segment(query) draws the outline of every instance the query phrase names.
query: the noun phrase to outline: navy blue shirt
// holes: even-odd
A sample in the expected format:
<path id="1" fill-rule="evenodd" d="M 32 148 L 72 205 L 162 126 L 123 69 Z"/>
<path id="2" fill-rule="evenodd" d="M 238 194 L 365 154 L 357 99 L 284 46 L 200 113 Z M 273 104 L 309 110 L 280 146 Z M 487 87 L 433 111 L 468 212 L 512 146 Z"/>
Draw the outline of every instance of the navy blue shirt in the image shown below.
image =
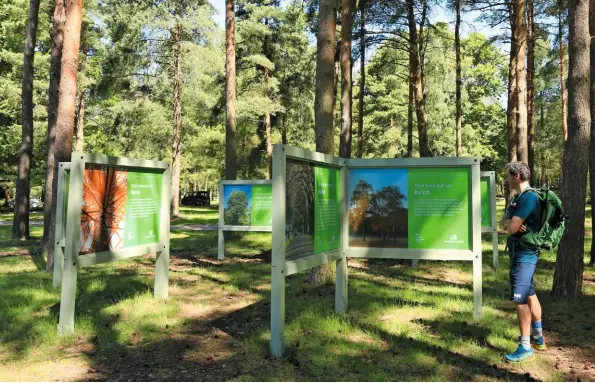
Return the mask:
<path id="1" fill-rule="evenodd" d="M 540 229 L 541 211 L 541 206 L 539 198 L 536 193 L 530 190 L 526 190 L 515 198 L 507 210 L 507 218 L 510 219 L 515 216 L 519 217 L 523 220 L 523 224 L 527 227 L 528 231 L 536 232 Z M 539 254 L 539 249 L 530 249 L 522 246 L 518 240 L 524 234 L 518 232 L 508 236 L 508 246 L 511 257 L 511 264 L 523 262 L 536 264 Z"/>

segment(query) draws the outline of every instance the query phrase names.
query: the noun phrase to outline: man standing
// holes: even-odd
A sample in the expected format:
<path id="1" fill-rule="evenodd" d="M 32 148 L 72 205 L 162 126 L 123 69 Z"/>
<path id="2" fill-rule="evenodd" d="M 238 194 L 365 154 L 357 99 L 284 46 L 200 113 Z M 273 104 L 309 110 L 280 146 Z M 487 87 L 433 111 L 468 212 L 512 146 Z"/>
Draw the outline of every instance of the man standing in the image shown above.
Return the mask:
<path id="1" fill-rule="evenodd" d="M 516 303 L 518 324 L 520 329 L 520 343 L 515 352 L 505 355 L 506 362 L 518 362 L 530 358 L 534 355 L 531 343 L 539 350 L 545 350 L 546 346 L 543 338 L 541 321 L 542 311 L 541 306 L 536 294 L 533 278 L 540 250 L 522 246 L 519 240 L 525 232 L 536 232 L 540 229 L 541 209 L 540 200 L 529 184 L 530 174 L 529 166 L 522 162 L 512 162 L 507 165 L 506 172 L 507 181 L 511 191 L 515 191 L 517 193 L 512 202 L 507 208 L 506 213 L 500 223 L 501 228 L 509 233 L 507 244 L 510 257 L 510 272 L 511 300 Z"/>

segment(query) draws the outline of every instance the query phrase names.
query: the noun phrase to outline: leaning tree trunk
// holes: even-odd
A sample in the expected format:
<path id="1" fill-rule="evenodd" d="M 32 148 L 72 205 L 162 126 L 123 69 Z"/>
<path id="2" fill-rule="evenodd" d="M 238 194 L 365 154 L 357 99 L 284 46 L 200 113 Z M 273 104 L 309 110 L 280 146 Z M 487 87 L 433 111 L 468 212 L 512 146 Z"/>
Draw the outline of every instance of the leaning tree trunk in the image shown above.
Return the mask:
<path id="1" fill-rule="evenodd" d="M 589 15 L 589 27 L 591 39 L 590 52 L 590 60 L 591 64 L 590 73 L 590 100 L 591 122 L 591 143 L 595 142 L 595 66 L 592 64 L 595 64 L 595 0 L 590 0 Z M 591 213 L 593 219 L 593 213 L 595 206 L 595 150 L 591 149 L 589 152 L 589 161 Z M 595 265 L 595 245 L 592 240 L 589 265 Z"/>
<path id="2" fill-rule="evenodd" d="M 569 98 L 568 139 L 565 144 L 564 150 L 562 186 L 562 198 L 564 211 L 572 218 L 568 221 L 557 255 L 552 294 L 556 298 L 576 297 L 582 295 L 582 288 L 584 263 L 584 234 L 585 204 L 591 122 L 590 105 L 590 45 L 589 22 L 589 0 L 569 0 Z"/>
<path id="3" fill-rule="evenodd" d="M 237 160 L 235 140 L 236 138 L 236 93 L 235 40 L 235 17 L 234 0 L 226 0 L 226 149 L 225 176 L 227 180 L 235 180 L 237 176 Z"/>
<path id="4" fill-rule="evenodd" d="M 528 164 L 527 135 L 527 86 L 526 59 L 527 37 L 526 10 L 526 5 L 525 0 L 515 0 L 514 5 L 515 9 L 514 18 L 514 39 L 516 43 L 516 87 L 515 91 L 517 114 L 517 144 L 518 150 L 517 154 L 518 160 Z"/>
<path id="5" fill-rule="evenodd" d="M 460 156 L 462 151 L 462 114 L 461 91 L 462 86 L 461 71 L 460 42 L 461 5 L 461 0 L 456 0 L 456 13 L 455 36 L 456 73 L 456 147 L 456 156 Z"/>
<path id="6" fill-rule="evenodd" d="M 351 140 L 352 118 L 352 82 L 351 59 L 351 47 L 352 43 L 351 38 L 353 15 L 351 7 L 352 0 L 342 0 L 341 31 L 341 47 L 340 51 L 341 57 L 341 126 L 339 156 L 346 158 L 351 157 Z"/>
<path id="7" fill-rule="evenodd" d="M 335 66 L 335 44 L 336 10 L 337 4 L 336 0 L 321 0 L 319 15 L 319 30 L 317 42 L 316 76 L 315 107 L 316 151 L 321 153 L 330 154 L 334 153 L 333 114 L 334 96 L 333 91 L 334 87 L 333 83 Z M 325 264 L 312 269 L 308 280 L 315 285 L 320 285 L 324 284 L 331 279 L 333 271 L 331 264 Z"/>
<path id="8" fill-rule="evenodd" d="M 564 37 L 563 34 L 563 11 L 564 9 L 563 0 L 558 0 L 558 38 L 559 42 L 560 64 L 560 74 L 561 96 L 561 109 L 562 133 L 564 141 L 566 141 L 568 136 L 567 107 L 567 103 L 565 69 Z"/>
<path id="9" fill-rule="evenodd" d="M 34 123 L 33 118 L 33 89 L 34 67 L 34 57 L 36 41 L 38 18 L 40 4 L 40 0 L 30 0 L 28 20 L 26 30 L 26 37 L 24 51 L 22 86 L 22 140 L 20 151 L 18 169 L 18 176 L 16 186 L 16 194 L 12 237 L 15 239 L 24 240 L 29 238 L 29 205 L 30 183 L 30 174 L 33 151 L 33 128 Z"/>
<path id="10" fill-rule="evenodd" d="M 46 271 L 52 271 L 54 261 L 54 247 L 57 187 L 57 170 L 56 163 L 68 161 L 70 156 L 72 141 L 56 140 L 56 136 L 63 137 L 68 136 L 68 132 L 58 132 L 57 123 L 56 125 L 60 90 L 61 64 L 64 34 L 64 26 L 66 17 L 64 0 L 56 0 L 51 35 L 52 39 L 51 52 L 50 79 L 48 94 L 48 123 L 47 144 L 48 148 L 47 157 L 47 170 L 45 182 L 44 216 L 43 239 L 43 253 L 47 261 Z"/>
<path id="11" fill-rule="evenodd" d="M 530 184 L 535 185 L 535 88 L 534 84 L 535 64 L 535 34 L 534 11 L 534 0 L 528 0 L 527 4 L 528 24 L 528 31 L 527 80 L 527 109 L 528 113 L 527 122 L 527 138 L 528 160 L 528 165 L 530 169 Z"/>
<path id="12" fill-rule="evenodd" d="M 365 73 L 365 0 L 360 0 L 360 15 L 361 19 L 360 24 L 360 70 L 358 104 L 358 127 L 357 158 L 363 158 L 363 126 L 364 104 Z"/>
<path id="13" fill-rule="evenodd" d="M 173 62 L 173 132 L 172 157 L 171 214 L 172 218 L 179 216 L 181 162 L 181 138 L 182 134 L 181 117 L 181 51 L 181 24 L 177 22 L 172 32 L 173 44 L 172 60 Z"/>

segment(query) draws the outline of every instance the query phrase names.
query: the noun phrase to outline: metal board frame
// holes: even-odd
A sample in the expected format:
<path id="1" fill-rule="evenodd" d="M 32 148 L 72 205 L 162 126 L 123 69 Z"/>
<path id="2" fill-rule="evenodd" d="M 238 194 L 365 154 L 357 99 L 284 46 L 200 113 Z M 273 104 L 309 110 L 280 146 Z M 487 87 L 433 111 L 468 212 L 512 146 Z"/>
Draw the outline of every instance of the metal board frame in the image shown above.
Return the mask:
<path id="1" fill-rule="evenodd" d="M 276 357 L 282 354 L 285 343 L 284 329 L 285 325 L 285 277 L 335 260 L 337 269 L 336 276 L 335 303 L 335 312 L 344 313 L 347 306 L 347 262 L 344 249 L 344 233 L 340 238 L 339 249 L 317 254 L 308 255 L 302 258 L 291 260 L 285 259 L 286 191 L 286 159 L 293 159 L 336 168 L 341 171 L 341 190 L 345 189 L 345 160 L 338 157 L 279 144 L 273 146 L 273 228 L 280 228 L 272 232 L 271 298 L 271 354 Z M 341 208 L 340 218 L 341 232 L 345 226 L 344 213 Z M 343 206 L 344 194 L 339 202 Z"/>
<path id="2" fill-rule="evenodd" d="M 471 250 L 435 250 L 388 248 L 358 248 L 350 247 L 346 241 L 345 249 L 347 257 L 366 258 L 381 258 L 427 260 L 460 261 L 473 261 L 473 269 L 474 319 L 482 316 L 482 262 L 481 239 L 481 209 L 480 186 L 480 162 L 478 158 L 470 157 L 441 157 L 437 158 L 371 159 L 346 159 L 347 170 L 361 168 L 423 168 L 458 167 L 470 169 L 471 183 L 470 187 L 471 205 L 471 227 L 472 237 Z M 346 197 L 343 207 L 343 214 L 348 214 L 349 204 Z M 348 179 L 345 184 L 344 195 L 348 195 Z"/>
<path id="3" fill-rule="evenodd" d="M 497 222 L 497 207 L 496 194 L 495 171 L 485 171 L 481 173 L 481 178 L 489 177 L 490 205 L 491 219 L 490 226 L 482 227 L 482 233 L 492 233 L 492 242 L 493 264 L 494 269 L 499 267 L 498 231 Z"/>
<path id="4" fill-rule="evenodd" d="M 62 279 L 62 273 L 64 265 L 64 251 L 65 245 L 66 217 L 64 217 L 64 209 L 67 203 L 66 198 L 66 177 L 70 170 L 70 162 L 59 162 L 57 177 L 56 214 L 56 224 L 54 229 L 55 233 L 54 254 L 53 285 L 54 289 L 59 289 Z"/>
<path id="5" fill-rule="evenodd" d="M 58 175 L 58 192 L 56 222 L 56 242 L 55 246 L 56 261 L 54 271 L 54 284 L 61 284 L 60 314 L 58 328 L 58 334 L 62 336 L 72 334 L 74 330 L 74 324 L 75 302 L 78 268 L 106 262 L 138 256 L 152 252 L 156 252 L 154 296 L 157 300 L 168 298 L 170 237 L 170 201 L 171 169 L 167 162 L 113 157 L 77 152 L 72 152 L 70 163 L 60 163 Z M 163 174 L 161 195 L 160 226 L 160 242 L 152 244 L 131 247 L 113 251 L 107 251 L 91 254 L 79 255 L 80 243 L 80 228 L 81 212 L 83 201 L 83 190 L 84 172 L 86 164 L 102 165 L 141 169 L 162 170 Z M 66 187 L 65 173 L 70 170 L 69 194 L 68 201 L 64 200 Z M 67 209 L 66 218 L 62 215 L 65 202 Z"/>
<path id="6" fill-rule="evenodd" d="M 273 180 L 222 180 L 219 185 L 219 211 L 218 234 L 218 253 L 217 260 L 224 260 L 225 235 L 224 232 L 227 231 L 256 232 L 272 232 L 272 226 L 258 226 L 236 225 L 224 225 L 224 187 L 227 185 L 273 185 Z"/>

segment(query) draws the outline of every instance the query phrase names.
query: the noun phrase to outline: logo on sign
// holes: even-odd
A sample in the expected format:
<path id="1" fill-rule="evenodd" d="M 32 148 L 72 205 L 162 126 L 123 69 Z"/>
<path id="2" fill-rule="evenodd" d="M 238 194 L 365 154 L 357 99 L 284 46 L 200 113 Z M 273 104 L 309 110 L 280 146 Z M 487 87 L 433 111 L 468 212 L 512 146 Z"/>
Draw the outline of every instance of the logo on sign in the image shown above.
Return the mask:
<path id="1" fill-rule="evenodd" d="M 417 243 L 422 242 L 426 239 L 421 235 L 422 234 L 416 233 L 415 238 L 415 239 Z"/>
<path id="2" fill-rule="evenodd" d="M 449 239 L 443 242 L 448 243 L 461 243 L 465 242 L 463 240 L 459 240 L 457 235 L 456 234 L 452 234 L 448 237 Z"/>

